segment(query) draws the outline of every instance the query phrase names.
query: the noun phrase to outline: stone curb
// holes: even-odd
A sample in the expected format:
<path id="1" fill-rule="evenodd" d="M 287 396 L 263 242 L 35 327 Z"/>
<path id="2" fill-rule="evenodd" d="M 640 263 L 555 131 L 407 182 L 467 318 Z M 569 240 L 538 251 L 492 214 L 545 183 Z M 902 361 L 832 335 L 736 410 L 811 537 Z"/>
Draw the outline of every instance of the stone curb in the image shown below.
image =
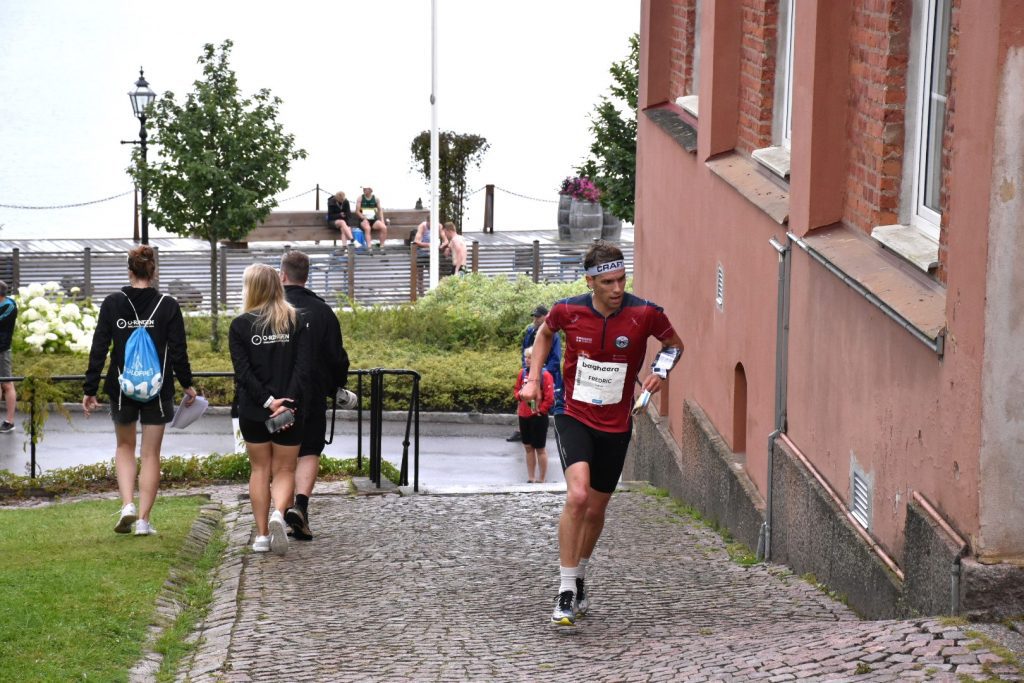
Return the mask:
<path id="1" fill-rule="evenodd" d="M 164 583 L 156 598 L 156 612 L 153 623 L 149 626 L 141 658 L 136 663 L 129 672 L 128 680 L 132 683 L 141 683 L 155 680 L 163 661 L 163 656 L 156 651 L 156 644 L 167 629 L 173 627 L 176 620 L 185 608 L 182 592 L 184 580 L 181 575 L 201 558 L 209 542 L 216 532 L 222 518 L 222 509 L 220 503 L 210 502 L 201 506 L 199 513 L 185 539 L 177 561 L 171 566 L 168 579 Z"/>

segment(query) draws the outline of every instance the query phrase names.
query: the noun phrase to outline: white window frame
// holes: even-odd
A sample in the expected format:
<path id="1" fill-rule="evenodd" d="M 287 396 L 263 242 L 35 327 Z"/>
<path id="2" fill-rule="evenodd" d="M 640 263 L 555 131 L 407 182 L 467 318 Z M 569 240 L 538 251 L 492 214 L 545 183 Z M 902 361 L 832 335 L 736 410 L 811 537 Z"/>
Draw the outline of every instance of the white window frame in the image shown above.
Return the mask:
<path id="1" fill-rule="evenodd" d="M 795 19 L 796 0 L 780 0 L 779 5 L 779 41 L 779 49 L 778 56 L 781 66 L 777 73 L 783 82 L 776 87 L 781 94 L 776 103 L 779 108 L 777 143 L 782 145 L 787 150 L 791 149 L 792 129 L 793 75 L 794 51 Z"/>
<path id="2" fill-rule="evenodd" d="M 928 190 L 941 194 L 942 167 L 947 95 L 946 89 L 951 0 L 922 0 L 924 9 L 920 25 L 921 37 L 921 56 L 918 75 L 917 132 L 914 148 L 915 159 L 912 198 L 911 225 L 935 240 L 939 240 L 941 213 L 933 206 L 928 206 Z M 935 132 L 932 122 L 935 104 L 940 103 L 943 109 L 939 130 Z M 936 70 L 936 58 L 941 68 Z M 937 42 L 941 52 L 936 52 Z M 939 195 L 935 193 L 936 203 Z"/>
<path id="3" fill-rule="evenodd" d="M 691 79 L 690 94 L 695 96 L 699 94 L 700 39 L 701 29 L 701 0 L 696 0 L 694 7 L 694 24 L 691 67 Z"/>

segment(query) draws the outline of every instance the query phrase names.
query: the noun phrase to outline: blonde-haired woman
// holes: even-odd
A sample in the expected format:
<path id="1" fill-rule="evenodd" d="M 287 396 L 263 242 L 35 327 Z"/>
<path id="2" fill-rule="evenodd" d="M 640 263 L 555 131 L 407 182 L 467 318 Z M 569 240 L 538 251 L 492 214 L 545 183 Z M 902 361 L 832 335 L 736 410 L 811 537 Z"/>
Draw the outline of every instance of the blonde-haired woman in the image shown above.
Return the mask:
<path id="1" fill-rule="evenodd" d="M 297 456 L 301 442 L 303 415 L 296 410 L 301 404 L 301 390 L 308 382 L 309 369 L 306 364 L 310 354 L 302 348 L 308 341 L 303 333 L 306 326 L 299 314 L 285 299 L 284 290 L 276 269 L 264 264 L 252 264 L 245 269 L 243 277 L 243 313 L 231 321 L 229 343 L 234 372 L 235 396 L 240 426 L 251 464 L 250 497 L 257 533 L 253 546 L 253 551 L 286 554 L 288 547 L 284 511 L 292 503 Z M 285 418 L 294 417 L 294 423 L 278 428 L 266 425 L 269 418 Z M 272 497 L 274 509 L 270 511 Z"/>

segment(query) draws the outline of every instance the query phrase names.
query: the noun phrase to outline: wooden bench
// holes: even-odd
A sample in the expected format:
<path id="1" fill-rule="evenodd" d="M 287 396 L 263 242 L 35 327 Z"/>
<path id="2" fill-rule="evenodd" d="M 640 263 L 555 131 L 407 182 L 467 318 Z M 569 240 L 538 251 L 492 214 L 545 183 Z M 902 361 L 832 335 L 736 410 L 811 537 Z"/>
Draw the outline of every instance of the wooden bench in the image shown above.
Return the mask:
<path id="1" fill-rule="evenodd" d="M 291 243 L 321 241 L 329 242 L 339 239 L 340 233 L 326 224 L 326 210 L 322 211 L 272 211 L 265 220 L 236 244 L 271 241 Z M 406 240 L 410 230 L 414 231 L 421 222 L 429 219 L 429 209 L 389 209 L 385 208 L 384 213 L 389 225 L 388 235 L 390 240 Z M 368 242 L 372 236 L 366 235 Z"/>

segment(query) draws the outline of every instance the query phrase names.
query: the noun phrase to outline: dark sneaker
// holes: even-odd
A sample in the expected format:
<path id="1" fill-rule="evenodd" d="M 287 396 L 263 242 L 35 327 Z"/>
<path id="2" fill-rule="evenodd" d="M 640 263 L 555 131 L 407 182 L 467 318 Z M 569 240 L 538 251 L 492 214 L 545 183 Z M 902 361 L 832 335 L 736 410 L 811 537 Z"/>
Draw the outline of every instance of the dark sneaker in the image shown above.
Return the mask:
<path id="1" fill-rule="evenodd" d="M 313 536 L 309 527 L 307 515 L 300 508 L 289 508 L 284 515 L 285 522 L 289 525 L 292 536 L 297 540 L 306 541 L 312 540 Z"/>
<path id="2" fill-rule="evenodd" d="M 15 427 L 13 423 L 7 421 L 3 421 L 0 425 L 0 433 L 9 433 L 14 431 Z"/>
<path id="3" fill-rule="evenodd" d="M 516 430 L 505 440 L 508 442 L 521 442 L 522 439 L 520 431 Z"/>
<path id="4" fill-rule="evenodd" d="M 586 594 L 585 591 L 584 579 L 578 578 L 576 580 L 576 593 L 574 611 L 577 618 L 585 616 L 589 608 L 589 599 Z"/>
<path id="5" fill-rule="evenodd" d="M 566 626 L 571 626 L 575 624 L 574 595 L 573 591 L 568 590 L 560 593 L 557 598 L 554 610 L 551 617 L 551 623 L 555 625 Z"/>

